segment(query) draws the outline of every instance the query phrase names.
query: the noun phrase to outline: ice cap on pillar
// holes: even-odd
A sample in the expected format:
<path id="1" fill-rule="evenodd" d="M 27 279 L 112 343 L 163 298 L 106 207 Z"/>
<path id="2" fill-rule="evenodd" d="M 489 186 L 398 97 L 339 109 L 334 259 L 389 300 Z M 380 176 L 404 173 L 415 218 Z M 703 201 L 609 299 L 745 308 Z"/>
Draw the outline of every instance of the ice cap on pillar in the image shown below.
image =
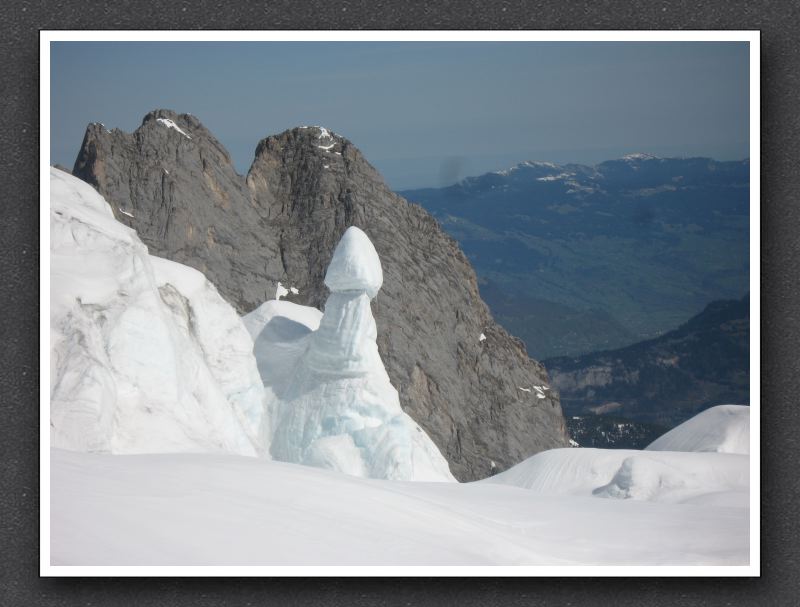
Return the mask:
<path id="1" fill-rule="evenodd" d="M 347 229 L 337 245 L 326 273 L 324 282 L 332 292 L 351 291 L 365 291 L 370 298 L 374 298 L 382 286 L 383 275 L 379 257 L 369 237 L 359 228 L 352 226 Z"/>

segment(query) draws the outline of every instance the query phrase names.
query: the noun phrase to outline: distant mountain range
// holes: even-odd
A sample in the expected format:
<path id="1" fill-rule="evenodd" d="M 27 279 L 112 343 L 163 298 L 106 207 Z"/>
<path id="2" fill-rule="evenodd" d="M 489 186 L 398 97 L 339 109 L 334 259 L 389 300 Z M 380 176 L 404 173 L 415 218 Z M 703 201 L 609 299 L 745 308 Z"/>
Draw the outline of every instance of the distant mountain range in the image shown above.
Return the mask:
<path id="1" fill-rule="evenodd" d="M 400 191 L 404 197 L 423 206 L 456 238 L 476 269 L 482 295 L 497 320 L 526 343 L 530 355 L 540 358 L 579 354 L 625 346 L 672 330 L 713 300 L 739 298 L 748 291 L 749 227 L 749 161 L 721 162 L 705 158 L 658 158 L 640 153 L 590 166 L 527 161 L 510 169 L 467 179 L 450 187 Z"/>
<path id="2" fill-rule="evenodd" d="M 560 391 L 562 406 L 567 416 L 608 415 L 670 428 L 712 406 L 722 404 L 749 404 L 749 297 L 739 300 L 713 302 L 702 312 L 678 328 L 659 337 L 623 348 L 575 357 L 552 358 L 544 361 L 554 386 Z M 586 435 L 587 422 L 571 421 L 572 437 L 577 439 L 573 428 L 581 428 Z M 597 440 L 595 429 L 592 440 Z"/>

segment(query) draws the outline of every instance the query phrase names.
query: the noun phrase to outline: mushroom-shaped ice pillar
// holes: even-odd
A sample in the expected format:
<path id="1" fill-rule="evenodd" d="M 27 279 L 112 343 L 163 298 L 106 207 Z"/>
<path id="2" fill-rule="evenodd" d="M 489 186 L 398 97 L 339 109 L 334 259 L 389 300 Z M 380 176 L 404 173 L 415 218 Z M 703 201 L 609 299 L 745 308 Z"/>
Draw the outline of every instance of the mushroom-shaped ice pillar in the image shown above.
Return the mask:
<path id="1" fill-rule="evenodd" d="M 331 291 L 319 329 L 313 335 L 306 359 L 308 366 L 317 372 L 332 375 L 353 377 L 370 373 L 377 373 L 388 380 L 376 345 L 377 331 L 370 307 L 370 300 L 376 296 L 382 284 L 383 276 L 380 261 L 372 242 L 362 230 L 354 226 L 347 229 L 336 248 L 325 276 L 325 283 Z"/>
<path id="2" fill-rule="evenodd" d="M 349 227 L 336 247 L 324 281 L 331 291 L 318 329 L 310 335 L 307 347 L 295 366 L 290 384 L 277 392 L 275 432 L 271 443 L 271 455 L 278 460 L 307 464 L 363 477 L 404 480 L 453 481 L 447 462 L 427 435 L 401 408 L 398 395 L 382 363 L 376 342 L 377 332 L 369 303 L 382 286 L 382 268 L 374 247 L 365 233 L 356 227 Z"/>
<path id="3" fill-rule="evenodd" d="M 383 275 L 379 257 L 371 241 L 363 231 L 355 226 L 350 226 L 346 231 L 336 247 L 331 261 L 328 267 L 324 281 L 326 286 L 333 292 L 354 291 L 364 291 L 371 299 L 375 297 L 382 285 Z"/>

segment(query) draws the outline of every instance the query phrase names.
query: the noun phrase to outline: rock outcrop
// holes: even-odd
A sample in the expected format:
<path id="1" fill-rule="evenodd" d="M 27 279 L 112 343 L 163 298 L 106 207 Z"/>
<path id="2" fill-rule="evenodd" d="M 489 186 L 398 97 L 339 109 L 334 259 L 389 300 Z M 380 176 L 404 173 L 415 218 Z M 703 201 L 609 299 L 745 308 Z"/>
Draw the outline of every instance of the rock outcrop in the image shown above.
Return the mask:
<path id="1" fill-rule="evenodd" d="M 290 301 L 322 308 L 328 294 L 323 277 L 337 243 L 349 225 L 361 228 L 374 243 L 383 265 L 384 285 L 372 305 L 378 328 L 378 347 L 392 383 L 398 389 L 402 409 L 422 426 L 446 458 L 458 480 L 473 480 L 506 468 L 539 451 L 568 445 L 558 394 L 549 388 L 545 367 L 528 357 L 524 345 L 494 322 L 479 295 L 475 273 L 459 247 L 427 212 L 390 191 L 380 176 L 351 142 L 321 127 L 299 127 L 261 140 L 246 178 L 237 174 L 224 147 L 191 115 L 159 110 L 149 113 L 135 133 L 108 131 L 100 124 L 89 125 L 72 173 L 94 186 L 115 208 L 116 217 L 136 230 L 153 253 L 200 269 L 242 314 L 250 311 L 275 294 L 278 281 L 300 291 L 286 296 Z"/>

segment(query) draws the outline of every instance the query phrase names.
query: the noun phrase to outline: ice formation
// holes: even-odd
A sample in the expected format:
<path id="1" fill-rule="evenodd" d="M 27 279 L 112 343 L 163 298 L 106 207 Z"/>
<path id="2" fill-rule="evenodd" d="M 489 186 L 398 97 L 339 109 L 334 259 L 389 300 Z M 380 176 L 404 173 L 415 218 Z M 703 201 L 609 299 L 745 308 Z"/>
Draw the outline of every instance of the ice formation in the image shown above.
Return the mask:
<path id="1" fill-rule="evenodd" d="M 150 256 L 135 232 L 115 220 L 110 206 L 91 186 L 57 169 L 51 169 L 50 336 L 51 445 L 68 450 L 118 453 L 215 452 L 256 455 L 260 446 L 265 398 L 247 331 L 231 306 L 225 302 L 200 272 L 176 263 Z"/>
<path id="2" fill-rule="evenodd" d="M 446 461 L 425 432 L 401 410 L 397 392 L 391 384 L 380 357 L 376 343 L 377 331 L 370 304 L 382 285 L 383 275 L 377 252 L 366 234 L 356 227 L 349 227 L 337 246 L 325 277 L 325 284 L 331 291 L 318 327 L 314 330 L 305 323 L 274 313 L 256 336 L 257 356 L 265 384 L 275 398 L 269 407 L 275 420 L 270 453 L 278 460 L 322 467 L 361 477 L 401 480 L 454 481 Z M 253 315 L 246 323 L 258 330 L 259 320 Z M 276 356 L 276 347 L 283 350 L 283 356 Z"/>

